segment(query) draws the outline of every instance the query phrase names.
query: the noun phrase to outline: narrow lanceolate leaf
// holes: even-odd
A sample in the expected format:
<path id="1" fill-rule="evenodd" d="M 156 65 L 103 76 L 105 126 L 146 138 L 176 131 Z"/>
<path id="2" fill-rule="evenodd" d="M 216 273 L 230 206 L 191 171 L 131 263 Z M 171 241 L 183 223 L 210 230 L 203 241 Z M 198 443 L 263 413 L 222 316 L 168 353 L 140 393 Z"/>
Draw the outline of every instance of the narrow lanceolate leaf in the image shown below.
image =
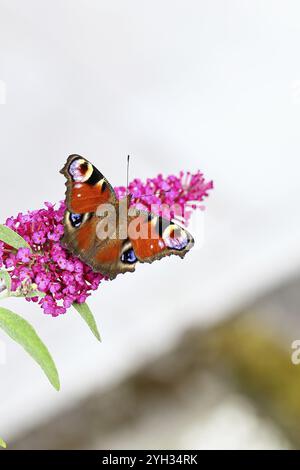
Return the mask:
<path id="1" fill-rule="evenodd" d="M 8 272 L 4 270 L 0 270 L 0 280 L 2 280 L 6 283 L 5 284 L 7 291 L 7 293 L 10 294 L 11 288 L 11 278 Z"/>
<path id="2" fill-rule="evenodd" d="M 0 326 L 11 338 L 22 346 L 40 366 L 43 370 L 51 383 L 56 390 L 60 390 L 60 385 L 58 373 L 54 362 L 48 350 L 37 334 L 32 326 L 24 319 L 6 308 L 0 307 Z"/>
<path id="3" fill-rule="evenodd" d="M 97 326 L 95 319 L 87 303 L 83 303 L 81 304 L 77 303 L 73 303 L 73 306 L 81 316 L 88 326 L 96 338 L 100 341 L 101 341 L 101 339 Z"/>
<path id="4" fill-rule="evenodd" d="M 10 228 L 0 224 L 0 240 L 7 244 L 8 245 L 16 249 L 23 248 L 30 248 L 29 244 L 18 234 L 14 231 L 10 229 Z"/>
<path id="5" fill-rule="evenodd" d="M 0 445 L 2 448 L 6 448 L 7 446 L 6 442 L 0 437 Z"/>

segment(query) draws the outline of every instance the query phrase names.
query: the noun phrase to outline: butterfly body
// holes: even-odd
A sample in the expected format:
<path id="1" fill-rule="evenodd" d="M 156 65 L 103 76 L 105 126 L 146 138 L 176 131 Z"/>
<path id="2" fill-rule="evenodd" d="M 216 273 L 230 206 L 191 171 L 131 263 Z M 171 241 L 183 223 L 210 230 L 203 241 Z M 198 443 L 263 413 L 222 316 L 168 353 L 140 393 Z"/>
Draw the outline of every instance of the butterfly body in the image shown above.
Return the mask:
<path id="1" fill-rule="evenodd" d="M 137 262 L 143 262 L 150 263 L 155 260 L 173 254 L 184 257 L 193 245 L 193 238 L 186 230 L 173 222 L 145 211 L 139 211 L 131 206 L 131 194 L 119 201 L 112 187 L 100 171 L 95 168 L 89 161 L 78 155 L 70 155 L 61 173 L 66 177 L 66 210 L 64 220 L 64 235 L 62 241 L 66 248 L 95 270 L 112 279 L 121 273 L 134 271 Z"/>

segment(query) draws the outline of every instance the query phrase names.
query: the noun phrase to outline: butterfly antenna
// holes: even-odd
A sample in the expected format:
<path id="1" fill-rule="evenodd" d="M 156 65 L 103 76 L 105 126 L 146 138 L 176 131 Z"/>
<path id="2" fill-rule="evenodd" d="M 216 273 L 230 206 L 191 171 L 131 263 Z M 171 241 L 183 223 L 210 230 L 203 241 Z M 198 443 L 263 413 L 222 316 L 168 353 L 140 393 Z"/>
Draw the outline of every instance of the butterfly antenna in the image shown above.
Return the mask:
<path id="1" fill-rule="evenodd" d="M 131 196 L 135 197 L 129 191 L 129 173 L 130 159 L 130 155 L 128 155 L 127 158 L 127 182 L 126 186 L 127 190 L 126 191 L 127 195 L 131 194 Z M 170 189 L 168 190 L 158 190 L 156 193 L 148 194 L 140 196 L 140 197 L 144 198 L 153 196 L 154 195 L 158 196 L 158 195 L 167 193 L 168 192 L 172 190 Z"/>
<path id="2" fill-rule="evenodd" d="M 129 167 L 130 157 L 128 154 L 127 159 L 127 194 L 129 194 Z"/>

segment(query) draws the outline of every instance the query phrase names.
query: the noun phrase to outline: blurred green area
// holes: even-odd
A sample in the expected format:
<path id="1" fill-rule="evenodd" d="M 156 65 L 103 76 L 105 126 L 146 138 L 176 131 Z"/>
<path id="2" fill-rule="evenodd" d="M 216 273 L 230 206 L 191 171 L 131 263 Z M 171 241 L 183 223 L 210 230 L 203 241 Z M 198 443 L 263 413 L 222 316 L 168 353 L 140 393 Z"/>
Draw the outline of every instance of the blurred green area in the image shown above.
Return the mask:
<path id="1" fill-rule="evenodd" d="M 261 322 L 250 313 L 240 315 L 199 337 L 199 354 L 203 354 L 207 359 L 210 367 L 225 375 L 227 380 L 231 380 L 242 394 L 249 396 L 261 412 L 270 417 L 283 429 L 284 433 L 294 447 L 300 448 L 300 367 L 295 366 L 291 360 L 292 350 L 277 336 L 270 332 L 266 324 Z"/>

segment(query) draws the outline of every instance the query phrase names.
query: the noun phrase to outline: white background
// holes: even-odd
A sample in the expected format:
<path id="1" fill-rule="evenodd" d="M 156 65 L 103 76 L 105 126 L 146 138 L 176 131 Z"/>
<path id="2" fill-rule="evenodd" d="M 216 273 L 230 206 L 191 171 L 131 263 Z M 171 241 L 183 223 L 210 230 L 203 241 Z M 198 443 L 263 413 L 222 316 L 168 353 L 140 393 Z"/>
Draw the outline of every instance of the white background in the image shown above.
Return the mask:
<path id="1" fill-rule="evenodd" d="M 127 154 L 132 154 L 131 177 L 142 178 L 200 168 L 208 179 L 214 179 L 215 189 L 206 203 L 205 222 L 205 242 L 201 249 L 192 251 L 184 260 L 170 259 L 139 267 L 134 275 L 119 276 L 115 281 L 104 283 L 89 301 L 101 329 L 103 344 L 98 344 L 73 310 L 60 318 L 46 317 L 39 308 L 22 300 L 7 300 L 5 305 L 30 319 L 54 356 L 61 376 L 62 388 L 60 393 L 53 391 L 39 369 L 21 349 L 0 332 L 0 339 L 7 344 L 7 362 L 0 366 L 0 435 L 6 437 L 53 413 L 95 387 L 104 387 L 168 347 L 188 326 L 217 320 L 235 306 L 254 296 L 297 269 L 300 264 L 299 176 L 300 124 L 300 4 L 296 1 L 276 1 L 108 0 L 68 1 L 0 0 L 0 78 L 6 89 L 6 100 L 0 107 L 0 183 L 1 221 L 19 212 L 41 207 L 44 201 L 58 201 L 64 198 L 64 179 L 58 172 L 70 153 L 79 153 L 93 161 L 113 185 L 125 184 Z"/>

